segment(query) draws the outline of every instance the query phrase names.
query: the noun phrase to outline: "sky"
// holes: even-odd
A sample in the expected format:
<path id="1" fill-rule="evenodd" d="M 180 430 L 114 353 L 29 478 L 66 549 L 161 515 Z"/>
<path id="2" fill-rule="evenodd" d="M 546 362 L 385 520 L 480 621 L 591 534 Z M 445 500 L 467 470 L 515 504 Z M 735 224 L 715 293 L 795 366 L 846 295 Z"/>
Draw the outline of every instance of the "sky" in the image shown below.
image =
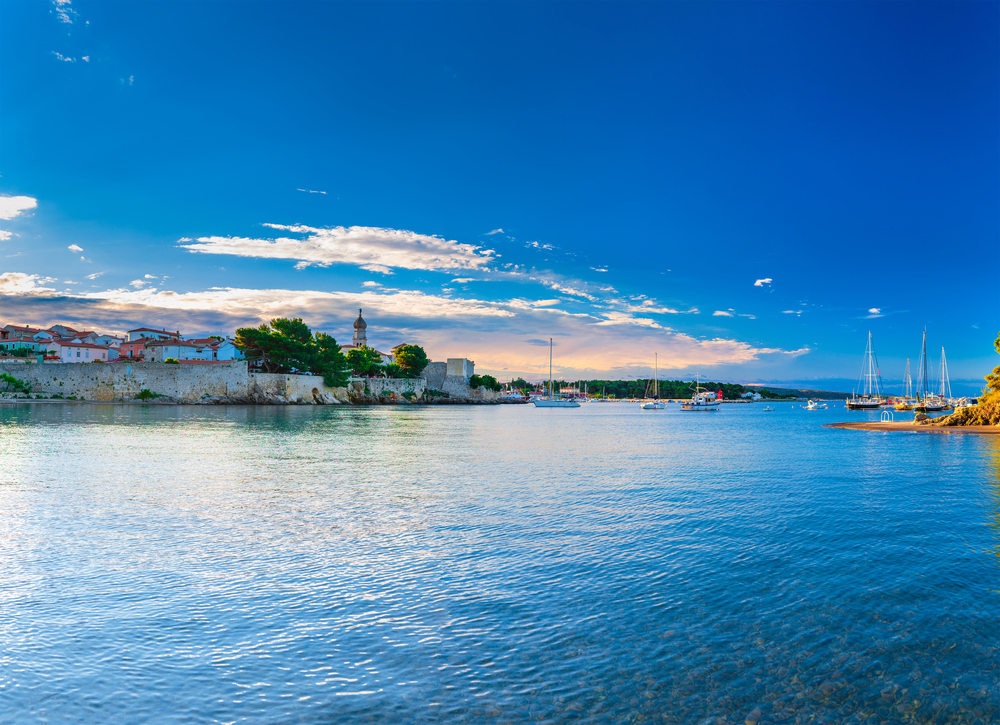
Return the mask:
<path id="1" fill-rule="evenodd" d="M 954 389 L 975 394 L 997 362 L 992 344 L 1000 325 L 1000 2 L 773 2 L 545 3 L 123 2 L 10 0 L 0 3 L 0 324 L 63 324 L 108 332 L 162 326 L 194 337 L 292 316 L 349 344 L 358 310 L 363 307 L 371 345 L 421 344 L 433 360 L 465 356 L 499 379 L 547 377 L 550 339 L 557 378 L 647 378 L 656 360 L 660 376 L 852 390 L 870 330 L 886 386 L 899 386 L 908 356 L 915 369 L 925 328 L 933 376 L 944 346 Z"/>

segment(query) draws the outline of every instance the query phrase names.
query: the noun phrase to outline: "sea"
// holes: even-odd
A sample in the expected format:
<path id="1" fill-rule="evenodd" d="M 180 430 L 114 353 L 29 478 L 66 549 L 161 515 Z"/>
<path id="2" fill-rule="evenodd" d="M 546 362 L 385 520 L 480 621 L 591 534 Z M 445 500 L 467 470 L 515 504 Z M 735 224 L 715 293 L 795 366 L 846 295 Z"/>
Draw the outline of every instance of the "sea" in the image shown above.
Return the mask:
<path id="1" fill-rule="evenodd" d="M 68 404 L 0 404 L 0 722 L 18 723 L 998 723 L 1000 710 L 1000 437 L 825 429 L 823 423 L 878 418 L 878 413 L 802 409 L 801 404 L 725 405 L 719 412 L 643 411 L 636 403 L 587 403 L 577 409 L 536 409 L 532 406 L 265 407 Z"/>

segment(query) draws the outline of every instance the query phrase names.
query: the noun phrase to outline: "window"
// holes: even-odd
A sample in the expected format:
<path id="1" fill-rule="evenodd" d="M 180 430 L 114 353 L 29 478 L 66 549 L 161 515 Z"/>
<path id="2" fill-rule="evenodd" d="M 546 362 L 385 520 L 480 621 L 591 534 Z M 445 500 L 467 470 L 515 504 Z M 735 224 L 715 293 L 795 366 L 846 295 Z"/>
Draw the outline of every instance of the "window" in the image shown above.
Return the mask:
<path id="1" fill-rule="evenodd" d="M 76 357 L 79 358 L 80 356 L 80 352 L 78 349 L 76 352 Z"/>

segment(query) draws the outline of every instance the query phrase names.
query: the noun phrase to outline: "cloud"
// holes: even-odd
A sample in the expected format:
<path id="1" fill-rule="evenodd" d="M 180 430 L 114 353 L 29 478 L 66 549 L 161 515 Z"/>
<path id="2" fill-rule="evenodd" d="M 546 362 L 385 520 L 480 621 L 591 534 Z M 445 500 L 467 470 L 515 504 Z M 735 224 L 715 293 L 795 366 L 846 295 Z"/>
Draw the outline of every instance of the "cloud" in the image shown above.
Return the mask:
<path id="1" fill-rule="evenodd" d="M 0 273 L 0 295 L 12 295 L 39 294 L 53 292 L 53 289 L 40 286 L 56 280 L 35 275 L 14 272 Z"/>
<path id="2" fill-rule="evenodd" d="M 502 228 L 498 228 L 491 231 L 485 235 L 504 234 L 504 230 Z"/>
<path id="3" fill-rule="evenodd" d="M 454 283 L 464 284 L 475 281 L 477 280 L 474 278 L 455 278 L 450 281 Z"/>
<path id="4" fill-rule="evenodd" d="M 868 310 L 869 313 L 875 315 L 879 314 L 882 310 L 879 308 L 872 308 Z"/>
<path id="5" fill-rule="evenodd" d="M 732 307 L 727 310 L 718 310 L 713 312 L 713 316 L 736 317 L 734 316 L 745 317 L 751 319 L 756 319 L 756 315 L 745 313 L 737 313 Z"/>
<path id="6" fill-rule="evenodd" d="M 74 63 L 76 62 L 76 58 L 63 56 L 63 55 L 55 51 L 50 51 L 55 55 L 59 61 Z"/>
<path id="7" fill-rule="evenodd" d="M 51 0 L 54 7 L 53 11 L 61 23 L 69 24 L 73 24 L 74 20 L 78 17 L 78 13 L 72 9 L 71 4 L 72 0 Z"/>
<path id="8" fill-rule="evenodd" d="M 754 286 L 762 287 L 766 284 L 772 284 L 772 278 L 765 278 L 763 279 L 759 279 L 755 281 Z"/>
<path id="9" fill-rule="evenodd" d="M 437 271 L 467 269 L 486 269 L 494 259 L 489 250 L 436 236 L 419 234 L 410 231 L 370 227 L 349 227 L 319 228 L 297 225 L 264 224 L 270 228 L 306 236 L 301 239 L 282 237 L 275 239 L 259 239 L 236 237 L 200 237 L 194 242 L 182 242 L 179 246 L 192 252 L 260 258 L 296 260 L 311 265 L 325 267 L 334 264 L 352 264 L 369 271 L 390 274 L 394 268 Z"/>
<path id="10" fill-rule="evenodd" d="M 75 252 L 80 252 L 84 251 L 83 248 L 82 248 L 75 244 L 72 244 L 67 247 L 68 250 Z"/>
<path id="11" fill-rule="evenodd" d="M 5 241 L 11 239 L 12 233 L 8 231 L 4 230 L 0 230 L 0 241 Z"/>
<path id="12" fill-rule="evenodd" d="M 31 197 L 23 196 L 0 196 L 0 219 L 9 220 L 20 215 L 28 210 L 33 209 L 37 207 L 37 200 Z"/>
<path id="13" fill-rule="evenodd" d="M 306 189 L 297 188 L 296 190 L 302 192 L 313 194 L 321 194 L 325 195 L 328 193 L 325 191 L 321 191 Z"/>
<path id="14" fill-rule="evenodd" d="M 139 289 L 149 284 L 146 280 L 140 279 L 136 279 L 129 283 L 133 288 Z"/>
<path id="15" fill-rule="evenodd" d="M 799 316 L 801 315 L 802 311 L 803 310 L 786 310 L 781 312 L 783 313 L 781 314 L 793 314 Z"/>
<path id="16" fill-rule="evenodd" d="M 541 339 L 533 338 L 535 339 L 526 339 L 524 342 L 528 345 L 550 347 L 550 341 Z M 552 340 L 551 345 L 554 347 L 558 347 L 560 344 Z"/>
<path id="17" fill-rule="evenodd" d="M 366 281 L 362 283 L 363 288 L 364 287 L 382 287 L 382 284 L 378 282 L 374 281 Z"/>
<path id="18" fill-rule="evenodd" d="M 158 279 L 158 277 L 154 275 L 149 274 L 145 274 L 144 277 L 146 279 Z"/>
<path id="19" fill-rule="evenodd" d="M 90 280 L 94 280 L 106 273 L 102 271 L 103 272 L 98 272 L 88 275 L 86 275 L 86 279 Z"/>
<path id="20" fill-rule="evenodd" d="M 88 62 L 90 61 L 90 57 L 88 56 L 82 56 L 82 60 L 86 62 Z"/>
<path id="21" fill-rule="evenodd" d="M 609 272 L 608 268 L 604 267 L 591 267 L 590 269 L 597 272 L 604 273 Z"/>
<path id="22" fill-rule="evenodd" d="M 540 249 L 548 251 L 553 251 L 558 248 L 549 244 L 542 244 L 536 241 L 531 242 L 526 242 L 524 246 L 531 248 Z"/>

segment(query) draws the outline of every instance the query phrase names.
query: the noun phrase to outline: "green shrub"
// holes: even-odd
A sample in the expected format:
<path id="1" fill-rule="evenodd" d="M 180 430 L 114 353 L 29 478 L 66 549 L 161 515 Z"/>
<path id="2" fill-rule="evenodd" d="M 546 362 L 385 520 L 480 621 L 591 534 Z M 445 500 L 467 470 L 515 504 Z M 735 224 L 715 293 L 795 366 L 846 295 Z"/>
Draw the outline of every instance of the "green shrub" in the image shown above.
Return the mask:
<path id="1" fill-rule="evenodd" d="M 143 389 L 134 397 L 138 400 L 147 400 L 159 398 L 165 396 L 161 394 L 152 392 L 148 389 Z"/>
<path id="2" fill-rule="evenodd" d="M 12 376 L 6 373 L 0 374 L 0 391 L 4 392 L 27 393 L 31 393 L 31 385 Z"/>

